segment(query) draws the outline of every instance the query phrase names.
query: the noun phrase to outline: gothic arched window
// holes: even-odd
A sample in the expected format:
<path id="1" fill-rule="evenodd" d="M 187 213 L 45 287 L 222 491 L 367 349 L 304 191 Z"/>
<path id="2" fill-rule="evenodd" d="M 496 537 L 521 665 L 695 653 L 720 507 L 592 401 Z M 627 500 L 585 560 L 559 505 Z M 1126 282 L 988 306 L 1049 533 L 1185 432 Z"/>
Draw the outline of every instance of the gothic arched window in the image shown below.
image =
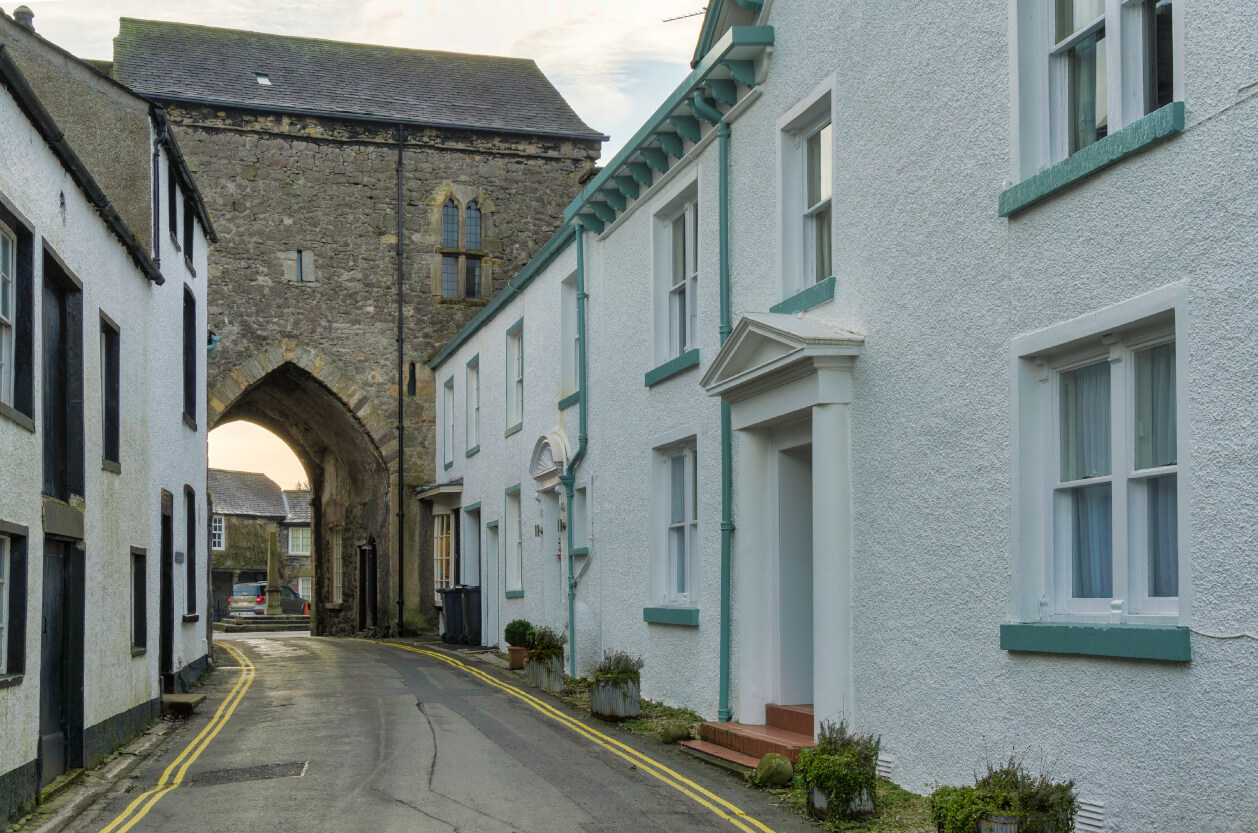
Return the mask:
<path id="1" fill-rule="evenodd" d="M 483 226 L 481 208 L 476 200 L 469 202 L 462 213 L 453 198 L 449 198 L 442 207 L 442 238 L 441 249 L 442 259 L 441 297 L 456 297 L 481 298 L 484 294 L 482 267 Z"/>

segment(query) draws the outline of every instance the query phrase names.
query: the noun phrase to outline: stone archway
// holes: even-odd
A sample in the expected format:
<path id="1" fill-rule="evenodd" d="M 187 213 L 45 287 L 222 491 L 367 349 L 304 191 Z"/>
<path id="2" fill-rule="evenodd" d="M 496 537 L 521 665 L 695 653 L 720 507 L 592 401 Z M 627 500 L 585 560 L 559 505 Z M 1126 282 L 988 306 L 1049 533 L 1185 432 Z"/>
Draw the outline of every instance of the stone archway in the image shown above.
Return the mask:
<path id="1" fill-rule="evenodd" d="M 322 636 L 359 632 L 361 603 L 380 614 L 372 621 L 382 630 L 396 626 L 395 555 L 392 544 L 396 536 L 391 524 L 397 456 L 395 433 L 356 381 L 314 350 L 293 340 L 283 340 L 261 351 L 222 376 L 208 394 L 209 428 L 241 419 L 258 424 L 285 440 L 307 470 L 311 486 L 312 548 L 315 577 L 312 631 Z M 374 554 L 372 570 L 363 573 L 358 562 L 369 543 Z M 362 587 L 361 576 L 370 575 L 368 587 Z"/>

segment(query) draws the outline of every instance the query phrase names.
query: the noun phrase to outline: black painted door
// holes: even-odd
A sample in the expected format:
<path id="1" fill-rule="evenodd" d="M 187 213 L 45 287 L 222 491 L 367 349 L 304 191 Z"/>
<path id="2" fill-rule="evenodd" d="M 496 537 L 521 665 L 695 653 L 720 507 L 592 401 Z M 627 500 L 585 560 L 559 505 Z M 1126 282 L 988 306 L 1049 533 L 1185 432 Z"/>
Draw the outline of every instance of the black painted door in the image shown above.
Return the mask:
<path id="1" fill-rule="evenodd" d="M 46 538 L 44 550 L 40 693 L 40 737 L 41 789 L 65 772 L 68 766 L 68 655 L 66 617 L 66 543 Z"/>
<path id="2" fill-rule="evenodd" d="M 173 541 L 173 516 L 167 513 L 168 493 L 164 492 L 161 522 L 160 606 L 159 627 L 159 669 L 163 691 L 170 693 L 175 692 L 173 670 L 174 608 L 173 574 L 174 570 Z"/>
<path id="3" fill-rule="evenodd" d="M 44 494 L 62 500 L 68 500 L 70 496 L 69 467 L 68 393 L 69 389 L 67 347 L 66 292 L 50 280 L 45 279 L 43 284 L 42 315 L 43 379 L 42 383 L 43 409 Z"/>

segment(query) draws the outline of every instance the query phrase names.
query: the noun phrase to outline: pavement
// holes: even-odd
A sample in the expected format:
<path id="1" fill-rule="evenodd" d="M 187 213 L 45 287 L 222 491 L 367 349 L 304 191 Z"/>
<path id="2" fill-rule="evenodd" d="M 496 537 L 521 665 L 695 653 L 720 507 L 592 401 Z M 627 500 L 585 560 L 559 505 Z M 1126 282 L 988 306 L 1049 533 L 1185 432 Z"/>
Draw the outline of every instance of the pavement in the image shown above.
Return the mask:
<path id="1" fill-rule="evenodd" d="M 217 832 L 294 829 L 353 832 L 626 833 L 633 831 L 738 831 L 769 833 L 813 827 L 733 775 L 698 762 L 676 749 L 583 716 L 527 684 L 493 652 L 459 651 L 434 643 L 399 640 L 364 641 L 281 634 L 237 634 L 216 639 L 218 668 L 201 690 L 209 696 L 197 714 L 168 731 L 159 745 L 90 802 L 48 829 L 76 833 Z"/>

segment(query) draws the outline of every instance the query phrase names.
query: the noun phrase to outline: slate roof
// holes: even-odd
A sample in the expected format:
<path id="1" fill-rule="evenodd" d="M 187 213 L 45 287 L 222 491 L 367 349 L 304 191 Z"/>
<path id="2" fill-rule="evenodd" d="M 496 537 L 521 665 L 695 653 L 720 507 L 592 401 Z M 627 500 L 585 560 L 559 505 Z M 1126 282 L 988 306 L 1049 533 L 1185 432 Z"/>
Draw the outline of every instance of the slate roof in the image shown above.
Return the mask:
<path id="1" fill-rule="evenodd" d="M 288 516 L 289 510 L 280 486 L 264 474 L 213 469 L 208 470 L 208 484 L 213 503 L 213 514 L 264 517 L 283 519 Z"/>
<path id="2" fill-rule="evenodd" d="M 348 118 L 607 140 L 581 120 L 532 60 L 385 47 L 164 22 L 122 18 L 114 47 L 114 78 L 142 95 L 159 100 L 204 102 L 252 109 L 330 114 Z M 267 75 L 271 85 L 259 84 L 258 73 Z"/>
<path id="3" fill-rule="evenodd" d="M 284 490 L 283 497 L 289 511 L 283 523 L 287 525 L 311 525 L 312 517 L 310 505 L 311 493 L 306 490 Z"/>

